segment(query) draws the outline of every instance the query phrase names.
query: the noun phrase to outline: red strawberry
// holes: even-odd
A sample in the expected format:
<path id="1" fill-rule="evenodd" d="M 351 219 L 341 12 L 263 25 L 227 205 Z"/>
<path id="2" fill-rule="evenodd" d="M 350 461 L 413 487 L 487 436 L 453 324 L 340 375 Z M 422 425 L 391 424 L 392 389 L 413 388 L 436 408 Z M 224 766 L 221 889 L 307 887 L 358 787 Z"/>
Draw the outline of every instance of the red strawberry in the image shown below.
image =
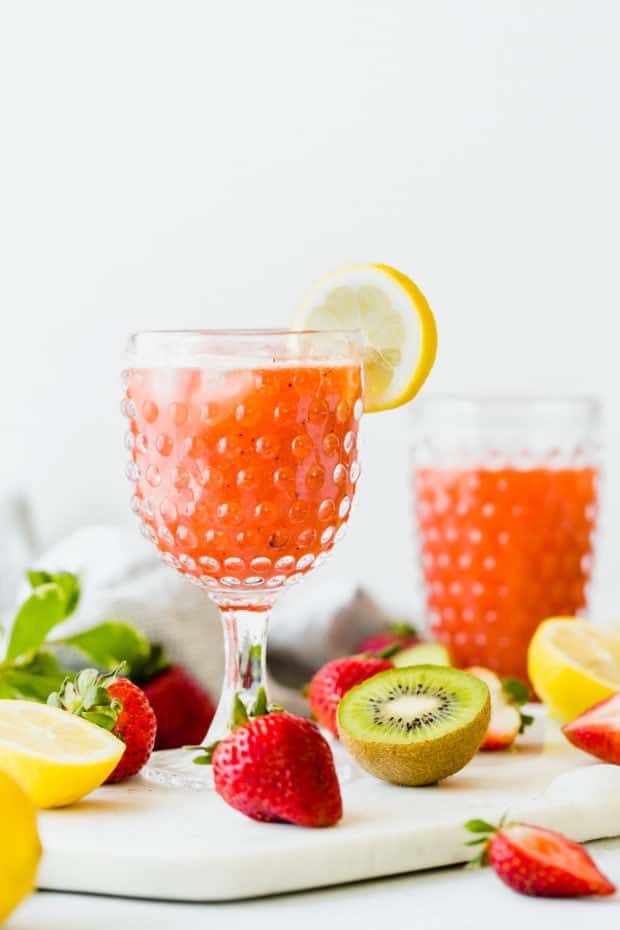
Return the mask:
<path id="1" fill-rule="evenodd" d="M 85 669 L 79 673 L 74 681 L 66 679 L 60 691 L 49 696 L 48 703 L 80 716 L 92 723 L 108 729 L 125 743 L 126 749 L 117 766 L 107 779 L 108 783 L 117 782 L 136 774 L 140 771 L 151 755 L 155 741 L 157 721 L 154 712 L 143 691 L 127 679 L 118 677 L 117 672 L 101 675 L 94 669 Z"/>
<path id="2" fill-rule="evenodd" d="M 356 651 L 359 653 L 371 653 L 376 654 L 381 653 L 386 649 L 396 646 L 402 649 L 419 643 L 420 639 L 414 627 L 406 623 L 397 623 L 391 625 L 384 631 L 368 637 L 359 644 Z"/>
<path id="3" fill-rule="evenodd" d="M 237 698 L 232 733 L 211 748 L 193 747 L 206 752 L 194 760 L 200 763 L 212 762 L 215 788 L 226 803 L 252 819 L 269 822 L 282 821 L 309 827 L 322 827 L 334 825 L 342 817 L 342 801 L 331 749 L 313 722 L 281 711 L 267 713 L 263 693 L 261 710 L 258 701 L 255 710 L 258 715 L 249 719 L 241 700 Z"/>
<path id="4" fill-rule="evenodd" d="M 174 665 L 167 668 L 143 685 L 143 690 L 156 715 L 157 721 L 156 750 L 173 749 L 189 744 L 200 743 L 206 734 L 215 712 L 215 705 L 206 691 L 182 666 Z"/>
<path id="5" fill-rule="evenodd" d="M 380 672 L 393 667 L 389 660 L 367 655 L 356 655 L 333 660 L 322 667 L 314 676 L 309 684 L 308 693 L 311 710 L 318 722 L 337 736 L 336 715 L 339 702 L 346 692 L 356 685 Z"/>
<path id="6" fill-rule="evenodd" d="M 530 699 L 528 687 L 517 680 L 508 678 L 502 679 L 492 670 L 478 666 L 474 666 L 464 670 L 485 682 L 489 689 L 491 700 L 491 717 L 488 729 L 480 750 L 491 751 L 509 748 L 514 742 L 517 736 L 524 731 L 525 727 L 533 722 L 533 718 L 521 711 L 520 706 Z"/>
<path id="7" fill-rule="evenodd" d="M 107 778 L 107 783 L 115 783 L 138 773 L 149 759 L 153 750 L 156 737 L 157 723 L 156 716 L 144 692 L 137 686 L 124 677 L 111 682 L 107 689 L 112 699 L 120 702 L 121 709 L 112 732 L 125 742 L 125 751 L 114 771 Z"/>
<path id="8" fill-rule="evenodd" d="M 503 881 L 514 890 L 525 895 L 552 897 L 575 897 L 593 895 L 609 895 L 615 893 L 616 888 L 597 868 L 592 859 L 583 847 L 554 831 L 526 824 L 516 823 L 497 828 L 483 821 L 475 820 L 466 823 L 466 829 L 481 835 L 467 845 L 483 844 L 483 851 L 468 867 L 474 867 L 488 862 Z"/>
<path id="9" fill-rule="evenodd" d="M 616 693 L 610 697 L 596 704 L 578 717 L 563 727 L 563 732 L 569 741 L 578 748 L 606 762 L 620 765 L 620 693 Z"/>

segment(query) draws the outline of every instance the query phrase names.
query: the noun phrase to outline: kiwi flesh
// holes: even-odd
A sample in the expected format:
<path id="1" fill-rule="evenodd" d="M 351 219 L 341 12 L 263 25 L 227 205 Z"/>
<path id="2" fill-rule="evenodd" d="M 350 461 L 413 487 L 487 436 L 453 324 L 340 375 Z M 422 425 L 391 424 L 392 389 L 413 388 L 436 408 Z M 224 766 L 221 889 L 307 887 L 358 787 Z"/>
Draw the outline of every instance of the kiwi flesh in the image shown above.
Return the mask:
<path id="1" fill-rule="evenodd" d="M 486 684 L 474 676 L 456 669 L 430 665 L 417 665 L 383 671 L 364 681 L 345 694 L 338 707 L 337 720 L 340 739 L 361 767 L 378 778 L 401 785 L 416 786 L 432 784 L 462 769 L 473 757 L 484 739 L 490 719 L 490 694 Z"/>
<path id="2" fill-rule="evenodd" d="M 447 648 L 443 645 L 439 643 L 429 642 L 424 642 L 404 649 L 392 656 L 391 660 L 396 667 L 404 667 L 414 665 L 429 664 L 439 666 L 451 666 L 451 657 Z"/>

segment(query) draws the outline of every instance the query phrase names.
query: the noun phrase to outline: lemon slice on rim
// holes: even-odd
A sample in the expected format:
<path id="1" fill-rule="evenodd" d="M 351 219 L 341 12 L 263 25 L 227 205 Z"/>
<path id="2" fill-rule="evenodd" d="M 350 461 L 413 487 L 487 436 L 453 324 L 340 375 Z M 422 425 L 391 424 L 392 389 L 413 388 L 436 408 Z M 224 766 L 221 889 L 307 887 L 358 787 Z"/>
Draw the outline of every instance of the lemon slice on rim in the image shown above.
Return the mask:
<path id="1" fill-rule="evenodd" d="M 295 329 L 340 330 L 360 329 L 366 337 L 364 369 L 364 400 L 366 413 L 390 409 L 406 403 L 416 395 L 430 372 L 436 355 L 437 335 L 435 320 L 426 298 L 414 282 L 401 272 L 385 264 L 362 264 L 341 269 L 321 278 L 305 297 L 295 319 Z"/>
<path id="2" fill-rule="evenodd" d="M 545 703 L 551 716 L 566 721 L 573 719 L 598 702 L 620 690 L 620 630 L 597 627 L 585 620 L 570 618 L 551 618 L 540 624 L 531 641 L 528 652 L 528 674 L 537 694 Z"/>
<path id="3" fill-rule="evenodd" d="M 2 699 L 0 703 L 0 769 L 10 774 L 37 807 L 47 808 L 67 805 L 75 802 L 102 784 L 116 766 L 125 750 L 124 743 L 102 728 L 60 709 L 28 701 Z"/>

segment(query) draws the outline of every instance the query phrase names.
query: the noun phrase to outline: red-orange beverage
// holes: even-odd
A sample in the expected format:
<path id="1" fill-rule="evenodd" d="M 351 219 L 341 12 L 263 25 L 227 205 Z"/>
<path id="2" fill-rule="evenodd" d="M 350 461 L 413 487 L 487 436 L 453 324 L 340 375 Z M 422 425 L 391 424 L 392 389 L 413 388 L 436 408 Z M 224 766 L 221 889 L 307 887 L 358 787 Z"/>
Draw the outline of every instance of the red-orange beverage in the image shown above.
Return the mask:
<path id="1" fill-rule="evenodd" d="M 421 540 L 422 564 L 433 634 L 449 647 L 458 666 L 484 665 L 503 674 L 526 678 L 527 646 L 536 627 L 546 617 L 577 614 L 585 605 L 592 558 L 592 542 L 597 500 L 597 472 L 595 468 L 465 469 L 428 467 L 416 469 L 414 499 Z"/>
<path id="2" fill-rule="evenodd" d="M 125 408 L 130 418 L 131 476 L 137 483 L 133 507 L 141 515 L 145 534 L 157 545 L 166 561 L 207 588 L 256 593 L 297 581 L 332 548 L 347 520 L 359 470 L 357 459 L 358 422 L 363 408 L 359 365 L 279 365 L 266 369 L 207 371 L 197 368 L 134 368 L 129 371 Z"/>

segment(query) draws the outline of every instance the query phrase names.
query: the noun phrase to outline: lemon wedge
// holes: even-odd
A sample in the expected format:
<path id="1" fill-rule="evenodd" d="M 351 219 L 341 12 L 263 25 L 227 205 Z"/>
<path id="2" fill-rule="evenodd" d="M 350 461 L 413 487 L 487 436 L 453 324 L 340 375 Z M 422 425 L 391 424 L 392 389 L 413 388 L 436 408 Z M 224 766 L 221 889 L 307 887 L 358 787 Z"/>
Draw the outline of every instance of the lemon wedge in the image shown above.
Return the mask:
<path id="1" fill-rule="evenodd" d="M 528 652 L 528 674 L 538 695 L 546 704 L 550 715 L 563 721 L 572 720 L 593 705 L 620 690 L 620 631 L 595 626 L 587 621 L 573 618 L 551 618 L 540 624 L 531 641 Z"/>
<path id="2" fill-rule="evenodd" d="M 401 272 L 385 264 L 364 264 L 345 268 L 322 277 L 304 298 L 295 318 L 295 329 L 338 330 L 361 329 L 366 339 L 364 370 L 364 405 L 367 412 L 381 411 L 397 407 L 411 400 L 419 390 L 430 372 L 436 355 L 437 337 L 435 320 L 426 298 L 414 282 Z"/>
<path id="3" fill-rule="evenodd" d="M 125 749 L 124 743 L 107 731 L 65 711 L 45 705 L 26 701 L 2 699 L 0 703 L 0 769 L 10 774 L 37 807 L 47 808 L 64 806 L 75 802 L 102 784 L 118 763 Z"/>
<path id="4" fill-rule="evenodd" d="M 2 825 L 2 841 L 0 845 L 0 923 L 8 916 L 22 899 L 34 889 L 37 868 L 41 853 L 41 848 L 37 828 L 35 808 L 30 800 L 16 782 L 5 773 L 0 771 L 0 821 Z"/>

